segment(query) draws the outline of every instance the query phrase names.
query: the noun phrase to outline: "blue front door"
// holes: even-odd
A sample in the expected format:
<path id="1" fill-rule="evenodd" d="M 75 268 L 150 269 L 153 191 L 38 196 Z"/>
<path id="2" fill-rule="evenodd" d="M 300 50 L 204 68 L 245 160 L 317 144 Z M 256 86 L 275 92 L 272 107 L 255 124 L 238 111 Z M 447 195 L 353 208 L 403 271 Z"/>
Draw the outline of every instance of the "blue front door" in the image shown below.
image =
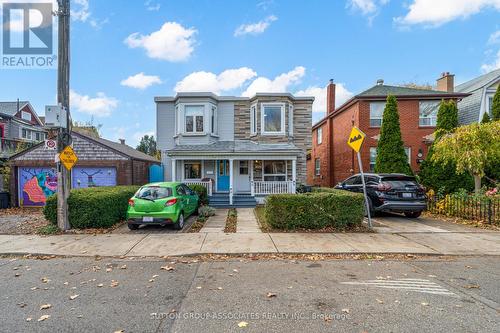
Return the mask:
<path id="1" fill-rule="evenodd" d="M 229 191 L 229 161 L 225 160 L 218 160 L 217 163 L 217 190 L 220 191 Z"/>

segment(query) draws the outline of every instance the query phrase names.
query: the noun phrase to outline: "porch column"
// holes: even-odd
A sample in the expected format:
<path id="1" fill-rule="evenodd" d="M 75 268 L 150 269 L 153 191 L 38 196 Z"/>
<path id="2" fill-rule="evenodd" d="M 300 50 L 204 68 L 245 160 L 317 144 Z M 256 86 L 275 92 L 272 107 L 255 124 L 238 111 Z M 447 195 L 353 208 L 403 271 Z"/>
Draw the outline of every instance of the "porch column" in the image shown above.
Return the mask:
<path id="1" fill-rule="evenodd" d="M 172 182 L 176 181 L 176 161 L 177 161 L 176 159 L 172 159 L 171 164 L 172 162 L 172 168 L 171 175 L 172 179 L 171 180 Z"/>
<path id="2" fill-rule="evenodd" d="M 230 159 L 229 162 L 229 173 L 230 177 L 229 192 L 229 204 L 232 205 L 233 205 L 233 167 L 233 159 Z"/>
<path id="3" fill-rule="evenodd" d="M 255 192 L 254 175 L 254 161 L 252 160 L 249 161 L 250 176 L 251 192 L 251 196 L 255 196 Z"/>
<path id="4" fill-rule="evenodd" d="M 293 159 L 292 162 L 292 187 L 291 192 L 294 193 L 296 192 L 296 159 Z"/>

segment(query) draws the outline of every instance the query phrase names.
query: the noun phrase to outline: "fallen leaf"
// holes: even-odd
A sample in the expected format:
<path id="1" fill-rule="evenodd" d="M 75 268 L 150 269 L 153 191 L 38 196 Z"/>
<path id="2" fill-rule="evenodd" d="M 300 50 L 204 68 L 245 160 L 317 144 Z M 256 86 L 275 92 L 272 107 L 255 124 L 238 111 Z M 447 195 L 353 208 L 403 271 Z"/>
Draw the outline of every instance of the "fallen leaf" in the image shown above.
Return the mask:
<path id="1" fill-rule="evenodd" d="M 343 308 L 345 309 L 340 310 L 345 313 L 349 313 L 351 311 L 347 308 Z"/>
<path id="2" fill-rule="evenodd" d="M 115 287 L 119 285 L 118 281 L 112 280 L 111 284 L 110 285 L 111 287 Z"/>
<path id="3" fill-rule="evenodd" d="M 45 304 L 41 306 L 40 305 L 40 310 L 48 309 L 51 308 L 51 304 Z"/>
<path id="4" fill-rule="evenodd" d="M 71 295 L 69 298 L 71 299 L 69 300 L 74 300 L 75 299 L 80 295 L 76 294 L 75 295 Z"/>
<path id="5" fill-rule="evenodd" d="M 233 269 L 233 272 L 238 272 L 238 269 Z"/>
<path id="6" fill-rule="evenodd" d="M 62 283 L 65 285 L 66 285 L 70 284 L 67 282 Z"/>
<path id="7" fill-rule="evenodd" d="M 266 296 L 269 298 L 276 297 L 277 297 L 276 293 L 274 293 L 268 292 Z"/>
<path id="8" fill-rule="evenodd" d="M 39 288 L 35 286 L 35 287 L 30 288 L 31 290 L 35 290 Z"/>
<path id="9" fill-rule="evenodd" d="M 28 305 L 25 303 L 18 303 L 18 305 L 22 308 L 26 307 Z"/>
<path id="10" fill-rule="evenodd" d="M 47 283 L 50 282 L 50 279 L 46 278 L 47 277 L 42 277 L 41 280 L 43 283 Z"/>
<path id="11" fill-rule="evenodd" d="M 238 322 L 238 327 L 242 328 L 247 327 L 248 323 L 243 321 L 239 323 Z"/>
<path id="12" fill-rule="evenodd" d="M 101 287 L 105 286 L 101 283 L 97 285 L 97 287 Z"/>
<path id="13" fill-rule="evenodd" d="M 15 277 L 19 277 L 22 275 L 19 273 L 15 273 Z"/>
<path id="14" fill-rule="evenodd" d="M 153 279 L 159 276 L 159 275 L 156 274 L 152 276 Z"/>
<path id="15" fill-rule="evenodd" d="M 113 333 L 123 333 L 126 331 L 122 330 L 118 330 Z"/>
<path id="16" fill-rule="evenodd" d="M 478 289 L 481 287 L 478 285 L 470 284 L 472 285 L 468 285 L 464 286 L 464 288 L 471 289 Z"/>
<path id="17" fill-rule="evenodd" d="M 171 271 L 175 270 L 175 268 L 171 266 L 163 266 L 162 265 L 161 270 Z"/>
<path id="18" fill-rule="evenodd" d="M 125 265 L 120 266 L 120 269 L 126 269 L 127 267 L 126 263 Z"/>
<path id="19" fill-rule="evenodd" d="M 385 302 L 383 300 L 377 299 L 376 300 L 379 304 L 383 304 Z"/>
<path id="20" fill-rule="evenodd" d="M 32 318 L 30 317 L 25 319 L 27 320 L 25 321 L 29 322 L 32 321 Z"/>
<path id="21" fill-rule="evenodd" d="M 426 302 L 422 302 L 421 305 L 423 306 L 427 306 L 430 304 Z"/>
<path id="22" fill-rule="evenodd" d="M 111 272 L 112 270 L 112 268 L 106 268 L 106 272 Z"/>
<path id="23" fill-rule="evenodd" d="M 216 288 L 219 290 L 223 290 L 223 288 L 221 287 Z"/>
<path id="24" fill-rule="evenodd" d="M 44 321 L 45 320 L 51 317 L 49 316 L 51 315 L 42 315 L 38 320 L 38 322 Z"/>
<path id="25" fill-rule="evenodd" d="M 201 286 L 197 286 L 196 289 L 202 289 L 202 287 Z"/>
<path id="26" fill-rule="evenodd" d="M 155 280 L 154 279 L 150 279 L 149 282 L 154 282 Z"/>

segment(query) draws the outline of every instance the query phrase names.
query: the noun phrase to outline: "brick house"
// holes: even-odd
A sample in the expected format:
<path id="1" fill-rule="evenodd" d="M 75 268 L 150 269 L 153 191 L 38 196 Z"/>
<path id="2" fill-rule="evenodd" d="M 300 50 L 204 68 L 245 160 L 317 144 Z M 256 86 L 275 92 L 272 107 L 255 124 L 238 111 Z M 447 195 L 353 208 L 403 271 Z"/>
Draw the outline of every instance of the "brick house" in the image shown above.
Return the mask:
<path id="1" fill-rule="evenodd" d="M 79 160 L 71 172 L 71 188 L 78 188 L 123 185 L 142 185 L 149 182 L 149 167 L 154 164 L 159 164 L 158 160 L 135 149 L 125 144 L 124 140 L 119 143 L 73 131 L 72 133 L 73 147 Z M 56 150 L 48 150 L 44 148 L 44 143 L 40 143 L 11 157 L 9 163 L 11 167 L 10 188 L 12 206 L 43 206 L 47 197 L 57 191 L 57 180 L 55 160 Z"/>
<path id="2" fill-rule="evenodd" d="M 312 141 L 313 147 L 307 160 L 307 183 L 311 185 L 331 187 L 355 173 L 359 172 L 355 154 L 346 144 L 352 126 L 358 126 L 367 136 L 360 152 L 362 160 L 364 171 L 373 170 L 375 162 L 377 142 L 379 138 L 383 112 L 387 96 L 394 95 L 397 99 L 402 137 L 408 157 L 408 161 L 414 171 L 418 172 L 420 162 L 425 158 L 430 144 L 432 143 L 439 103 L 444 99 L 460 100 L 470 94 L 453 93 L 453 76 L 448 73 L 444 73 L 437 83 L 437 90 L 431 90 L 385 85 L 383 80 L 379 80 L 375 86 L 354 96 L 335 110 L 335 85 L 332 80 L 327 88 L 327 115 L 312 127 Z"/>

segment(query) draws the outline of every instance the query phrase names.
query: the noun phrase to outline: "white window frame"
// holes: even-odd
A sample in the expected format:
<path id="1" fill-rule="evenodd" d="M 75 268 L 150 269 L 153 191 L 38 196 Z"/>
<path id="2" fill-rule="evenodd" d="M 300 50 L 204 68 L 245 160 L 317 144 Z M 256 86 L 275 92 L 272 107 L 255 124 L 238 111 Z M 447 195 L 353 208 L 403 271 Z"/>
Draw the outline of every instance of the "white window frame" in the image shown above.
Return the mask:
<path id="1" fill-rule="evenodd" d="M 265 181 L 266 176 L 273 177 L 279 177 L 284 176 L 284 181 L 288 180 L 287 179 L 287 167 L 288 169 L 287 161 L 285 160 L 263 160 L 262 167 L 262 180 Z M 284 163 L 284 173 L 265 173 L 265 169 L 266 163 L 272 163 L 274 162 L 280 162 Z"/>
<path id="2" fill-rule="evenodd" d="M 206 105 L 204 104 L 194 103 L 191 103 L 187 104 L 183 104 L 183 118 L 182 116 L 183 122 L 182 120 L 183 126 L 183 133 L 187 135 L 198 135 L 203 134 L 205 133 L 206 119 L 205 110 L 206 112 Z M 189 132 L 186 129 L 186 107 L 192 107 L 190 106 L 202 107 L 203 109 L 204 110 L 200 111 L 193 115 L 193 131 Z M 202 116 L 203 118 L 203 126 L 202 131 L 197 131 L 196 124 L 196 117 L 198 116 Z"/>
<path id="3" fill-rule="evenodd" d="M 411 147 L 404 147 L 406 155 L 407 155 L 408 159 L 408 162 L 411 166 L 411 151 L 412 153 Z"/>
<path id="4" fill-rule="evenodd" d="M 423 101 L 419 101 L 419 127 L 435 127 L 437 122 L 437 114 L 439 109 L 440 101 L 428 100 L 421 100 Z M 437 105 L 436 111 L 434 116 L 430 117 L 428 116 L 422 117 L 421 111 L 421 107 L 422 103 L 436 103 Z M 423 124 L 422 120 L 426 120 L 429 119 L 429 124 Z"/>
<path id="5" fill-rule="evenodd" d="M 187 160 L 182 162 L 182 180 L 189 180 L 198 181 L 202 179 L 203 179 L 204 173 L 204 161 L 202 160 Z M 185 170 L 185 166 L 190 164 L 200 164 L 200 178 L 186 178 Z"/>
<path id="6" fill-rule="evenodd" d="M 317 128 L 317 145 L 322 144 L 323 134 L 322 127 L 318 127 L 320 128 Z"/>
<path id="7" fill-rule="evenodd" d="M 294 125 L 293 118 L 294 120 L 293 113 L 293 104 L 289 104 L 289 108 L 288 112 L 289 112 L 288 116 L 289 130 L 288 128 L 289 136 L 293 136 L 293 129 Z"/>
<path id="8" fill-rule="evenodd" d="M 32 120 L 32 116 L 30 112 L 25 111 L 21 111 L 21 119 L 28 121 L 31 121 Z"/>
<path id="9" fill-rule="evenodd" d="M 261 106 L 261 134 L 264 135 L 285 135 L 285 103 L 262 103 Z M 276 107 L 276 106 L 280 107 L 281 111 L 281 131 L 266 131 L 265 128 L 265 108 L 268 107 Z"/>
<path id="10" fill-rule="evenodd" d="M 377 147 L 370 147 L 369 152 L 369 170 L 373 172 L 375 168 L 377 153 Z M 372 163 L 372 156 L 374 156 L 375 157 Z"/>
<path id="11" fill-rule="evenodd" d="M 486 96 L 486 106 L 485 113 L 486 111 L 491 119 L 492 117 L 492 107 L 493 103 L 494 93 L 489 94 L 489 92 Z"/>
<path id="12" fill-rule="evenodd" d="M 218 121 L 217 108 L 215 105 L 211 104 L 209 104 L 210 110 L 209 108 L 210 127 L 210 132 L 212 135 L 216 135 L 218 132 Z"/>
<path id="13" fill-rule="evenodd" d="M 250 108 L 250 120 L 251 126 L 250 131 L 251 135 L 257 135 L 257 104 L 252 104 Z"/>
<path id="14" fill-rule="evenodd" d="M 315 165 L 315 174 L 316 176 L 320 176 L 321 172 L 321 162 L 319 157 L 314 159 L 316 160 L 314 161 Z"/>
<path id="15" fill-rule="evenodd" d="M 383 111 L 385 108 L 386 102 L 376 101 L 378 102 L 370 102 L 369 107 L 370 108 L 369 113 L 370 111 L 369 118 L 369 126 L 378 128 L 382 126 L 383 118 Z M 380 116 L 381 117 L 372 117 L 372 105 L 383 105 L 382 112 Z M 372 124 L 372 120 L 380 120 L 380 124 Z"/>
<path id="16" fill-rule="evenodd" d="M 32 139 L 33 135 L 32 130 L 28 129 L 29 128 L 20 127 L 20 137 L 23 139 L 31 141 L 34 139 Z M 23 130 L 27 131 L 26 132 L 26 137 L 23 136 Z"/>

